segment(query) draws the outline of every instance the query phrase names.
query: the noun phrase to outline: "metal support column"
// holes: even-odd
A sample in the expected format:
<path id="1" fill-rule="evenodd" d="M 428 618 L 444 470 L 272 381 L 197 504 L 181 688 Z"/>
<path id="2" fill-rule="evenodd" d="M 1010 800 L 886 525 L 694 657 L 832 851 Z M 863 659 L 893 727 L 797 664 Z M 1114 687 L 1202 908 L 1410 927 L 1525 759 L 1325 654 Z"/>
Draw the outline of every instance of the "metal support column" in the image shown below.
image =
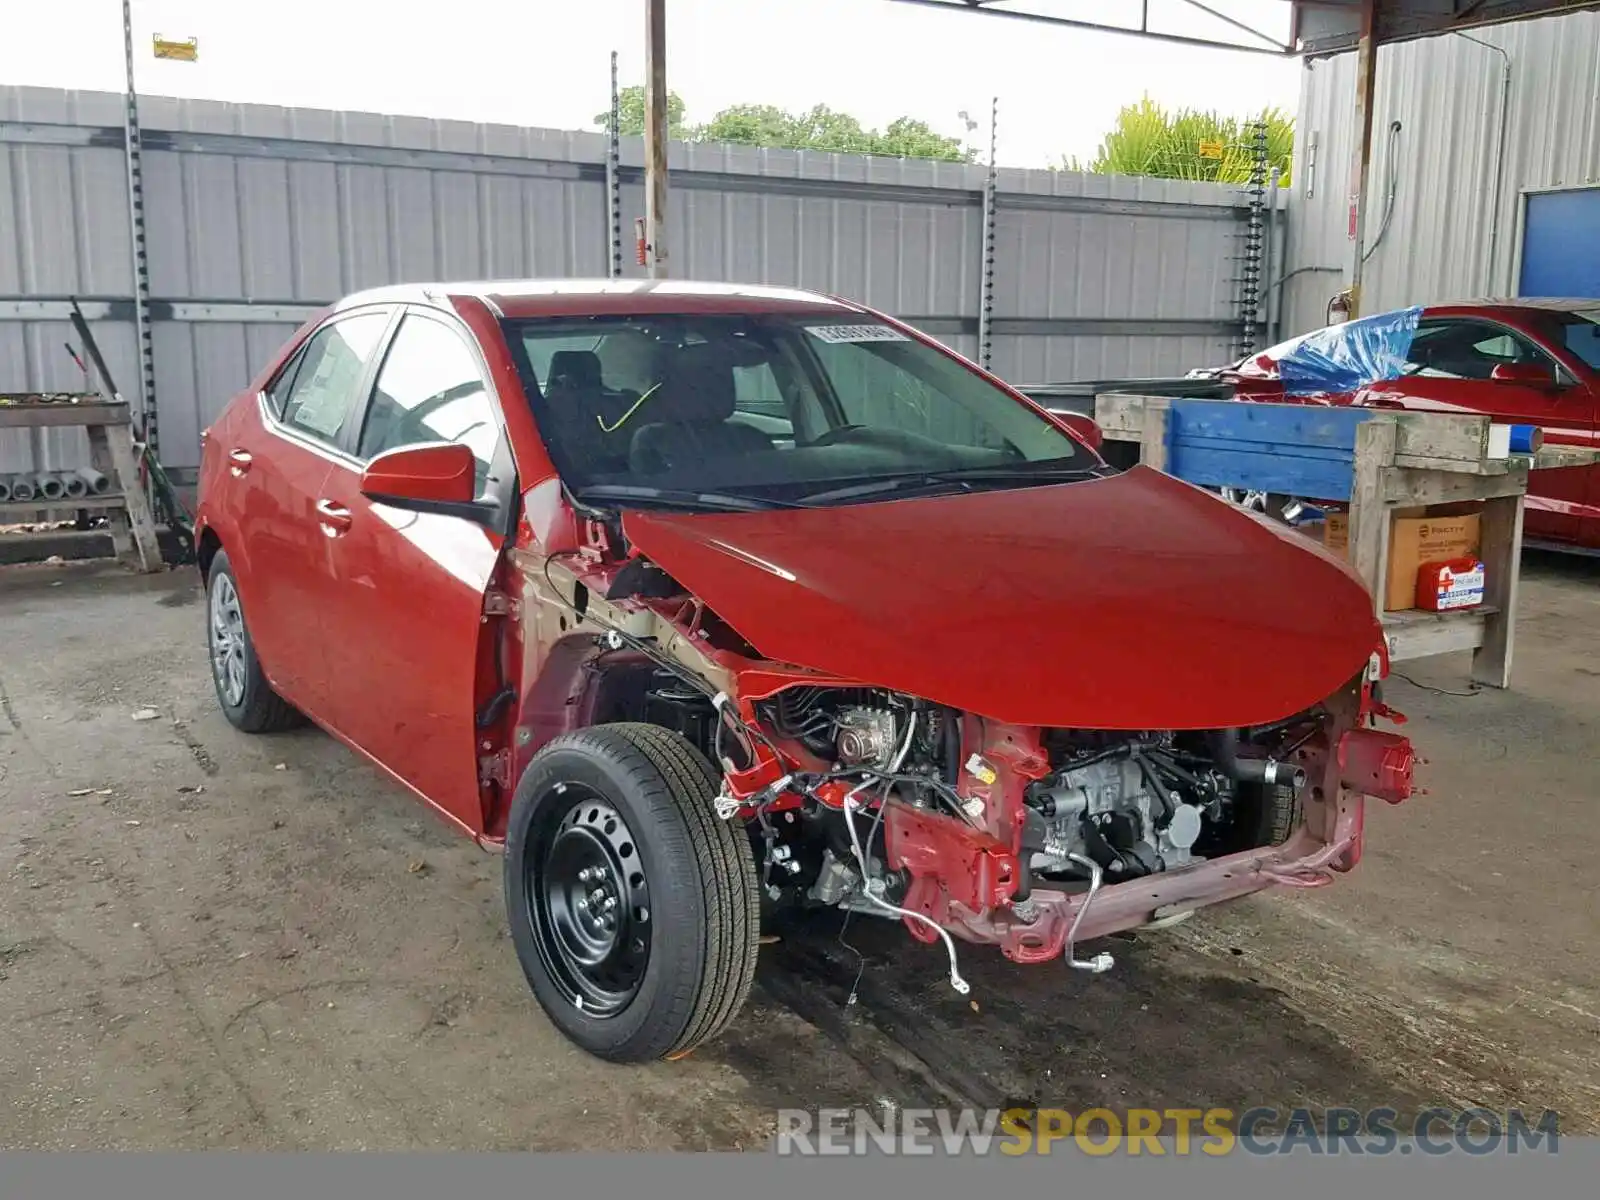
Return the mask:
<path id="1" fill-rule="evenodd" d="M 1348 230 L 1350 265 L 1347 298 L 1349 317 L 1354 318 L 1361 314 L 1361 289 L 1364 259 L 1366 204 L 1371 162 L 1376 58 L 1375 18 L 1378 0 L 1363 0 L 1358 48 L 1356 90 L 1356 142 L 1352 159 Z"/>
<path id="2" fill-rule="evenodd" d="M 620 182 L 620 97 L 618 75 L 618 54 L 614 50 L 611 54 L 611 96 L 606 169 L 608 250 L 608 278 L 616 279 L 622 275 L 622 256 Z"/>
<path id="3" fill-rule="evenodd" d="M 996 210 L 998 97 L 994 97 L 991 106 L 991 124 L 988 165 L 983 196 L 982 216 L 983 228 L 978 327 L 978 364 L 986 369 L 990 369 L 992 356 L 992 321 L 994 305 L 997 215 Z"/>
<path id="4" fill-rule="evenodd" d="M 666 236 L 666 211 L 668 187 L 667 143 L 668 127 L 668 94 L 666 82 L 666 0 L 645 0 L 647 21 L 645 119 L 646 217 L 646 237 L 651 278 L 666 278 L 669 273 L 669 257 Z"/>
<path id="5" fill-rule="evenodd" d="M 139 360 L 139 424 L 142 437 L 154 451 L 159 443 L 152 338 L 149 313 L 150 288 L 142 178 L 142 147 L 134 72 L 134 48 L 131 9 L 132 0 L 122 0 L 126 80 L 125 101 L 125 157 L 129 205 L 137 353 Z"/>
<path id="6" fill-rule="evenodd" d="M 1270 170 L 1268 182 L 1266 224 L 1262 272 L 1264 338 L 1269 347 L 1278 343 L 1278 306 L 1281 301 L 1281 288 L 1274 288 L 1275 275 L 1283 274 L 1277 235 L 1279 221 L 1280 169 L 1274 165 Z M 1282 258 L 1287 259 L 1287 237 L 1283 241 Z"/>
<path id="7" fill-rule="evenodd" d="M 1247 354 L 1258 350 L 1258 333 L 1263 324 L 1262 305 L 1267 252 L 1266 237 L 1266 184 L 1268 164 L 1267 125 L 1263 119 L 1248 126 L 1249 134 L 1250 173 L 1245 191 L 1248 213 L 1244 234 L 1244 252 L 1241 258 L 1240 292 L 1241 310 L 1240 353 Z"/>

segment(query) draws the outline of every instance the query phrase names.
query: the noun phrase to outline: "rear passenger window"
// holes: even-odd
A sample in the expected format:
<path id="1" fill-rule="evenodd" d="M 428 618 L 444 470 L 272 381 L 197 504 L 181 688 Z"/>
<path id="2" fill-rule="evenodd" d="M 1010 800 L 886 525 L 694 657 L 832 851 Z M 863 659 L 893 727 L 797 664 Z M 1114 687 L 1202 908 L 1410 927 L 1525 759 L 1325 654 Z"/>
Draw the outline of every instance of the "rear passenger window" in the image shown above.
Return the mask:
<path id="1" fill-rule="evenodd" d="M 311 338 L 299 360 L 282 407 L 280 420 L 303 433 L 330 444 L 337 442 L 341 430 L 356 401 L 361 376 L 389 321 L 388 313 L 374 312 L 347 317 L 323 328 Z"/>
<path id="2" fill-rule="evenodd" d="M 497 411 L 486 390 L 476 357 L 454 331 L 437 321 L 415 315 L 406 316 L 382 362 L 361 435 L 358 455 L 364 459 L 404 446 L 433 442 L 457 442 L 470 447 L 477 462 L 478 493 L 482 497 L 501 434 Z"/>

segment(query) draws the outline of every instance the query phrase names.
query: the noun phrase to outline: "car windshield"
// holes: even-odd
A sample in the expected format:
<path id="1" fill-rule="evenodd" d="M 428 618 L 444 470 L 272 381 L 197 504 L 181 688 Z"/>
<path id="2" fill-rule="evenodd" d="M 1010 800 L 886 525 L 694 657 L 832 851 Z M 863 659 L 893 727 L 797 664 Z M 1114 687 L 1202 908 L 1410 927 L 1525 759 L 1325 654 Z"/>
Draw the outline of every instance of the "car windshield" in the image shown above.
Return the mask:
<path id="1" fill-rule="evenodd" d="M 1099 457 L 1054 424 L 945 353 L 884 324 L 841 316 L 686 315 L 507 320 L 506 332 L 542 433 L 565 483 L 581 499 L 668 502 L 703 507 L 849 502 L 863 498 L 1056 482 L 1101 469 Z"/>

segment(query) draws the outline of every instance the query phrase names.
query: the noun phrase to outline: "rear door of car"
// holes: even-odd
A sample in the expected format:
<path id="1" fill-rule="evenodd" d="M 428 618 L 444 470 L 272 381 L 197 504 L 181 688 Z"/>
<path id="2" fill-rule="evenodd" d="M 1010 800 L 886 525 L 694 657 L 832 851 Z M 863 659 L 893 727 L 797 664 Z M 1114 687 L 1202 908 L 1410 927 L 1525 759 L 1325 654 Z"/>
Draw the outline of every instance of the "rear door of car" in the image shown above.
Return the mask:
<path id="1" fill-rule="evenodd" d="M 516 489 L 509 444 L 482 354 L 454 316 L 421 307 L 407 309 L 381 353 L 363 413 L 347 430 L 344 448 L 354 465 L 328 474 L 318 500 L 339 526 L 326 541 L 319 607 L 326 631 L 333 720 L 340 732 L 462 826 L 475 833 L 482 828 L 475 714 L 495 694 L 498 663 L 485 635 L 485 595 L 498 569 Z M 466 443 L 478 461 L 478 498 L 494 502 L 501 518 L 484 524 L 456 516 L 408 511 L 370 500 L 360 491 L 360 467 L 384 451 L 440 440 Z"/>
<path id="2" fill-rule="evenodd" d="M 1407 407 L 1488 414 L 1497 422 L 1531 424 L 1541 427 L 1548 443 L 1594 446 L 1596 424 L 1595 396 L 1567 366 L 1523 332 L 1489 318 L 1475 317 L 1428 317 L 1419 326 L 1408 355 L 1409 373 L 1401 378 L 1372 384 L 1362 394 L 1368 400 L 1398 400 Z M 1580 506 L 1586 502 L 1590 473 L 1584 468 L 1535 471 L 1531 476 L 1525 522 L 1528 537 L 1570 543 L 1580 536 Z M 1492 379 L 1494 368 L 1500 364 L 1544 367 L 1550 382 L 1537 384 Z"/>
<path id="3" fill-rule="evenodd" d="M 327 474 L 345 458 L 339 447 L 344 425 L 356 410 L 375 353 L 395 312 L 383 305 L 335 315 L 314 332 L 258 397 L 259 418 L 231 422 L 224 451 L 230 476 L 226 502 L 241 540 L 233 557 L 252 639 L 268 676 L 283 696 L 321 720 L 325 701 L 320 619 L 316 603 L 319 573 L 328 549 L 315 506 Z"/>

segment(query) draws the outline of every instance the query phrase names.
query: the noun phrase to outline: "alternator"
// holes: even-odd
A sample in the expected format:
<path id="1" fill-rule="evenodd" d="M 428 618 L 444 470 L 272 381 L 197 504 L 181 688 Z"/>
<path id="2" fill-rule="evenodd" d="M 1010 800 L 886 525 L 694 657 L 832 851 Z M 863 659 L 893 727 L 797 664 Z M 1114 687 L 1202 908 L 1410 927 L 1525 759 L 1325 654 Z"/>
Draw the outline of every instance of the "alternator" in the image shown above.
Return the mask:
<path id="1" fill-rule="evenodd" d="M 858 708 L 843 709 L 836 722 L 836 753 L 841 766 L 873 770 L 887 770 L 892 764 L 896 748 L 896 716 L 890 709 Z"/>

